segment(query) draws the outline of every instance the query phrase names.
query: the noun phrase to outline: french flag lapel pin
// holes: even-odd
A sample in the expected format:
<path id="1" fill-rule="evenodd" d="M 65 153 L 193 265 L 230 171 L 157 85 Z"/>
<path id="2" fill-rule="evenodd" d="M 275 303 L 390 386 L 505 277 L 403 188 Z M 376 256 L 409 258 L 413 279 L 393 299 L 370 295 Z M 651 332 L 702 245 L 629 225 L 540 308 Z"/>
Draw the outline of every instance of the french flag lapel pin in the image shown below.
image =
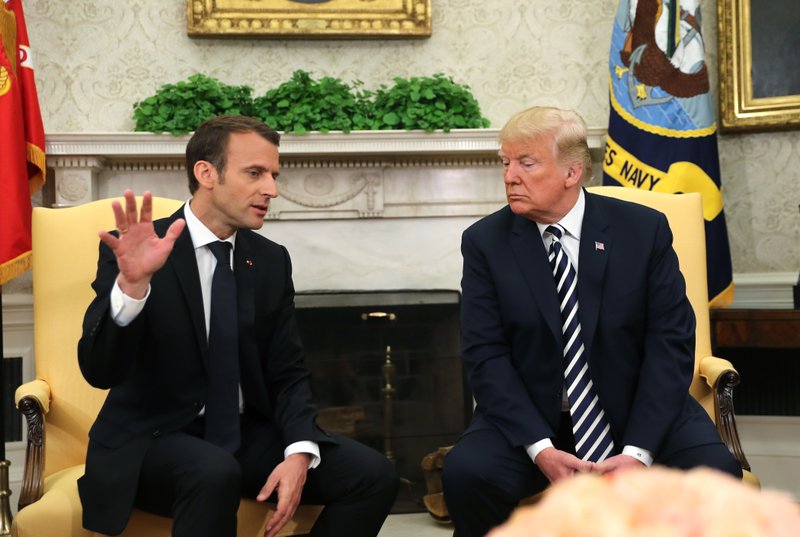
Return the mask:
<path id="1" fill-rule="evenodd" d="M 597 241 L 595 241 L 595 250 L 598 251 L 605 251 L 605 247 L 604 243 Z"/>

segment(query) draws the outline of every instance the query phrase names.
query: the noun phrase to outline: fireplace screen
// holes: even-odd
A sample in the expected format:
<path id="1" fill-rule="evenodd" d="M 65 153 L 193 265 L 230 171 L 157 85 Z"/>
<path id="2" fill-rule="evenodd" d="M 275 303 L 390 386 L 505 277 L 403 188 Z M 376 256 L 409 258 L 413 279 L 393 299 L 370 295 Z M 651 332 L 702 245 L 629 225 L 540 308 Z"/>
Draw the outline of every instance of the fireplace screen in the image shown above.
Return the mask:
<path id="1" fill-rule="evenodd" d="M 472 398 L 465 384 L 459 350 L 459 293 L 454 291 L 394 291 L 384 292 L 303 293 L 297 296 L 297 317 L 306 350 L 306 364 L 311 371 L 315 400 L 320 409 L 319 422 L 324 428 L 356 439 L 383 453 L 395 464 L 403 483 L 393 510 L 395 513 L 424 511 L 425 479 L 420 464 L 424 456 L 440 447 L 452 444 L 464 429 L 471 415 Z"/>

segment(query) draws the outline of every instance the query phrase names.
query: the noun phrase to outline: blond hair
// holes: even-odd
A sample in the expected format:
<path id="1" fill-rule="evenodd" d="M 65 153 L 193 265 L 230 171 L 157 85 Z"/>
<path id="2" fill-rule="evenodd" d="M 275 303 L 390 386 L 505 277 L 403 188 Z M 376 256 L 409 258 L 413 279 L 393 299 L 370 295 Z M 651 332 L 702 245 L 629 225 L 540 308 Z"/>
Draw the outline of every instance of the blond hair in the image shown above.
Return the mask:
<path id="1" fill-rule="evenodd" d="M 582 117 L 572 110 L 566 110 L 550 107 L 531 107 L 512 116 L 501 130 L 499 136 L 500 144 L 523 142 L 537 137 L 548 136 L 552 137 L 554 141 L 555 156 L 558 163 L 563 165 L 577 163 L 583 164 L 583 171 L 581 181 L 588 182 L 592 176 L 592 162 L 587 140 L 587 127 Z"/>

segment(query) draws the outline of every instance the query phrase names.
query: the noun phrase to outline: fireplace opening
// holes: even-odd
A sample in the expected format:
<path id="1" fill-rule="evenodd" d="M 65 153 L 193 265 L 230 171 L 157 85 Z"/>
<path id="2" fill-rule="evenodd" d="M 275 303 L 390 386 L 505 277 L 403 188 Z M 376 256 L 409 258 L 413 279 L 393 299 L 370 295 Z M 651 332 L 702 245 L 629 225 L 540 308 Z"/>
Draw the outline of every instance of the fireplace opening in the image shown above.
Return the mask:
<path id="1" fill-rule="evenodd" d="M 320 410 L 318 421 L 324 428 L 355 439 L 385 454 L 395 465 L 403 483 L 392 513 L 424 512 L 425 478 L 420 464 L 425 455 L 441 447 L 453 444 L 466 426 L 472 411 L 472 397 L 465 383 L 459 347 L 459 292 L 436 291 L 343 292 L 316 292 L 300 293 L 296 296 L 297 318 L 306 351 L 306 364 L 311 372 L 315 401 Z"/>

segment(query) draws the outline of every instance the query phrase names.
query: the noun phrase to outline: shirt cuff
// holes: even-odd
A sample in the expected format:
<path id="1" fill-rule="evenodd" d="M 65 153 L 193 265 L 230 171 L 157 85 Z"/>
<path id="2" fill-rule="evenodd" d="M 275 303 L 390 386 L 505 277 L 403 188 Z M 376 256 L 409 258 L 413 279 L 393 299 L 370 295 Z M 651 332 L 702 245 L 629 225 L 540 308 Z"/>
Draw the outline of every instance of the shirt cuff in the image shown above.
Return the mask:
<path id="1" fill-rule="evenodd" d="M 110 295 L 110 312 L 112 320 L 120 327 L 128 326 L 141 312 L 150 293 L 151 289 L 149 284 L 145 296 L 141 299 L 135 299 L 125 294 L 120 287 L 116 279 Z"/>
<path id="2" fill-rule="evenodd" d="M 320 464 L 321 460 L 319 448 L 318 444 L 316 442 L 308 441 L 300 441 L 291 444 L 284 449 L 284 458 L 286 458 L 290 455 L 298 453 L 305 453 L 310 455 L 309 469 L 314 469 Z"/>
<path id="3" fill-rule="evenodd" d="M 649 468 L 653 463 L 653 457 L 651 452 L 634 446 L 627 445 L 622 449 L 622 454 L 630 456 L 638 460 L 644 464 Z"/>
<path id="4" fill-rule="evenodd" d="M 535 465 L 536 461 L 535 460 L 539 453 L 545 449 L 554 446 L 550 438 L 545 438 L 533 444 L 525 446 L 526 451 L 529 456 Z"/>

